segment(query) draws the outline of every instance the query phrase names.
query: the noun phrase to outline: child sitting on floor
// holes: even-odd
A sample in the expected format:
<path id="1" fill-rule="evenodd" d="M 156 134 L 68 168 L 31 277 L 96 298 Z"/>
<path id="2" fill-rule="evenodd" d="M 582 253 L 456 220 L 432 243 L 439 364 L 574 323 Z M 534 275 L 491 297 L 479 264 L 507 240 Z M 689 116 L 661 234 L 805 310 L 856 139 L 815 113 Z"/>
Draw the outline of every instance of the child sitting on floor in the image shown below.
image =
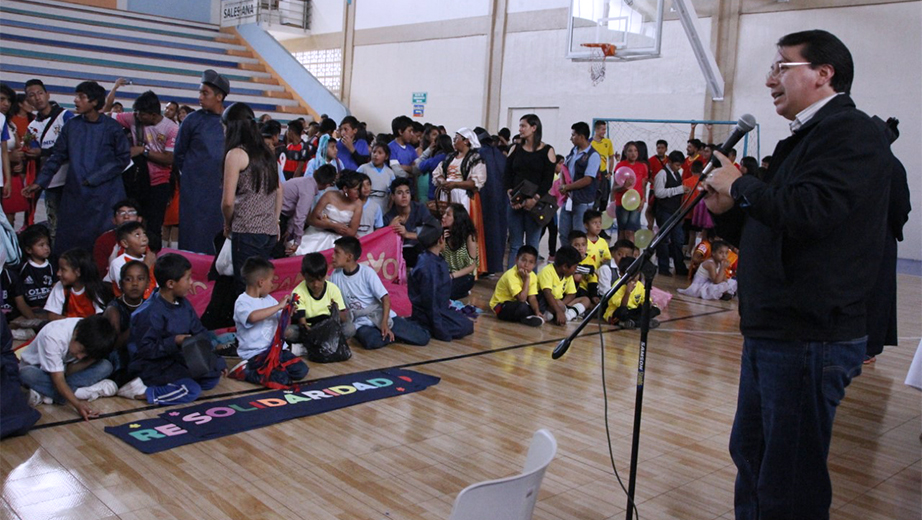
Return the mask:
<path id="1" fill-rule="evenodd" d="M 577 289 L 577 297 L 586 297 L 593 306 L 599 299 L 597 295 L 598 277 L 596 272 L 597 268 L 594 261 L 587 255 L 587 238 L 586 233 L 578 230 L 572 230 L 568 236 L 568 241 L 571 246 L 579 252 L 580 261 L 577 269 L 572 278 Z"/>
<path id="2" fill-rule="evenodd" d="M 538 256 L 538 252 L 534 247 L 526 245 L 517 250 L 516 265 L 504 273 L 497 283 L 492 297 L 490 301 L 490 305 L 499 320 L 517 322 L 536 327 L 541 326 L 544 322 L 537 300 L 538 290 L 537 275 L 533 272 Z"/>
<path id="3" fill-rule="evenodd" d="M 395 341 L 412 345 L 427 345 L 430 338 L 429 332 L 415 323 L 397 316 L 391 309 L 390 298 L 387 291 L 374 269 L 357 263 L 362 253 L 361 243 L 355 237 L 343 237 L 335 241 L 332 259 L 334 270 L 330 279 L 341 291 L 347 306 L 351 311 L 356 332 L 356 338 L 364 349 L 376 349 L 381 348 Z"/>
<path id="4" fill-rule="evenodd" d="M 119 246 L 124 252 L 115 256 L 110 262 L 108 272 L 102 281 L 112 283 L 112 291 L 115 296 L 121 295 L 119 284 L 122 267 L 130 261 L 139 261 L 145 263 L 150 271 L 155 260 L 152 256 L 148 256 L 148 238 L 143 224 L 139 221 L 129 221 L 120 225 L 116 231 Z M 148 276 L 148 285 L 145 289 L 143 295 L 144 299 L 148 299 L 156 288 L 156 283 L 152 276 Z"/>
<path id="5" fill-rule="evenodd" d="M 114 345 L 116 333 L 109 321 L 102 316 L 93 316 L 86 318 L 67 318 L 48 323 L 22 352 L 20 375 L 23 384 L 30 389 L 30 404 L 36 405 L 42 402 L 60 404 L 69 403 L 85 420 L 99 415 L 84 402 L 115 395 L 117 388 L 114 382 L 105 378 L 111 374 L 113 367 L 107 359 Z"/>
<path id="6" fill-rule="evenodd" d="M 20 235 L 19 240 L 24 256 L 22 264 L 15 272 L 8 271 L 2 282 L 3 288 L 12 298 L 10 312 L 7 317 L 14 339 L 31 339 L 47 317 L 47 312 L 43 309 L 57 279 L 53 266 L 48 259 L 51 253 L 49 232 L 45 226 L 37 224 L 27 227 Z"/>
<path id="7" fill-rule="evenodd" d="M 191 271 L 193 267 L 187 258 L 171 252 L 157 259 L 154 272 L 160 289 L 132 314 L 130 330 L 130 344 L 135 351 L 130 353 L 129 372 L 137 377 L 119 389 L 118 396 L 146 401 L 151 404 L 166 405 L 180 404 L 194 401 L 202 392 L 215 387 L 226 370 L 224 358 L 216 358 L 208 373 L 194 379 L 184 359 L 182 345 L 187 338 L 206 332 L 190 302 L 186 298 L 192 287 Z"/>
<path id="8" fill-rule="evenodd" d="M 243 372 L 247 381 L 256 384 L 261 384 L 262 380 L 258 370 L 264 366 L 278 326 L 281 312 L 291 300 L 291 295 L 287 295 L 281 303 L 270 295 L 274 273 L 274 265 L 267 260 L 257 256 L 247 258 L 242 268 L 242 275 L 246 284 L 245 292 L 237 298 L 234 308 L 234 317 L 238 340 L 237 353 L 245 366 Z M 282 349 L 279 360 L 290 381 L 278 381 L 285 384 L 303 379 L 308 374 L 308 367 L 304 361 L 290 351 Z"/>
<path id="9" fill-rule="evenodd" d="M 108 288 L 104 285 L 94 262 L 88 252 L 80 248 L 74 248 L 63 253 L 58 261 L 58 270 L 57 275 L 59 280 L 53 287 L 44 308 L 50 320 L 55 320 L 67 317 L 86 317 L 96 314 L 102 313 L 105 307 L 112 296 Z"/>
<path id="10" fill-rule="evenodd" d="M 587 210 L 583 217 L 583 222 L 586 229 L 587 244 L 586 251 L 586 257 L 591 261 L 595 268 L 597 275 L 600 267 L 610 261 L 612 257 L 610 251 L 607 241 L 601 237 L 602 225 L 601 212 L 594 210 Z M 591 281 L 597 282 L 597 277 L 596 275 Z"/>
<path id="11" fill-rule="evenodd" d="M 306 355 L 303 345 L 310 342 L 311 327 L 331 317 L 335 308 L 343 325 L 343 333 L 346 338 L 355 336 L 355 328 L 350 319 L 349 312 L 339 288 L 333 283 L 327 280 L 328 265 L 325 257 L 319 253 L 309 253 L 302 258 L 301 274 L 304 279 L 292 292 L 297 298 L 291 324 L 286 332 L 286 339 L 293 343 L 292 350 L 296 355 Z"/>
<path id="12" fill-rule="evenodd" d="M 685 289 L 678 289 L 678 293 L 707 300 L 730 300 L 737 291 L 737 280 L 726 277 L 729 266 L 728 256 L 731 248 L 727 242 L 716 240 L 711 245 L 711 256 L 702 263 L 696 273 L 690 286 Z"/>
<path id="13" fill-rule="evenodd" d="M 621 239 L 616 241 L 610 250 L 610 260 L 606 262 L 599 268 L 598 275 L 598 294 L 600 298 L 604 297 L 621 276 L 621 272 L 618 267 L 619 264 L 623 258 L 635 259 L 634 253 L 636 248 L 632 241 L 625 239 Z M 602 311 L 603 315 L 611 301 L 609 300 Z"/>
<path id="14" fill-rule="evenodd" d="M 426 223 L 418 233 L 419 243 L 424 249 L 410 275 L 408 292 L 412 305 L 412 320 L 419 323 L 429 331 L 431 337 L 444 341 L 449 341 L 467 336 L 473 333 L 473 324 L 468 318 L 449 307 L 449 303 L 452 283 L 448 264 L 441 255 L 446 243 L 441 223 Z"/>
<path id="15" fill-rule="evenodd" d="M 119 279 L 121 295 L 109 302 L 104 314 L 116 330 L 117 337 L 114 349 L 109 359 L 113 366 L 113 379 L 117 385 L 121 386 L 128 382 L 127 369 L 129 360 L 128 343 L 130 331 L 130 321 L 132 313 L 139 308 L 145 299 L 144 294 L 149 284 L 149 273 L 148 266 L 139 260 L 131 260 L 121 268 Z"/>
<path id="16" fill-rule="evenodd" d="M 605 320 L 624 329 L 634 329 L 639 326 L 642 315 L 642 307 L 645 300 L 645 286 L 640 280 L 640 273 L 638 272 L 613 295 L 603 316 Z M 618 266 L 620 272 L 624 274 L 635 260 L 631 257 L 622 258 Z M 653 318 L 661 313 L 658 308 L 651 305 L 651 312 L 650 329 L 660 326 L 658 320 Z"/>
<path id="17" fill-rule="evenodd" d="M 580 260 L 580 254 L 573 246 L 566 245 L 558 249 L 555 255 L 554 263 L 544 267 L 538 275 L 538 281 L 539 293 L 537 297 L 539 308 L 544 314 L 545 321 L 553 321 L 559 325 L 564 325 L 568 321 L 576 320 L 584 313 L 589 303 L 589 299 L 585 297 L 577 297 L 573 276 L 577 270 Z"/>
<path id="18" fill-rule="evenodd" d="M 477 231 L 467 210 L 461 204 L 451 203 L 445 209 L 440 223 L 445 231 L 445 245 L 442 255 L 449 267 L 451 282 L 450 300 L 459 300 L 469 295 L 474 285 L 479 256 L 479 251 L 477 241 Z"/>

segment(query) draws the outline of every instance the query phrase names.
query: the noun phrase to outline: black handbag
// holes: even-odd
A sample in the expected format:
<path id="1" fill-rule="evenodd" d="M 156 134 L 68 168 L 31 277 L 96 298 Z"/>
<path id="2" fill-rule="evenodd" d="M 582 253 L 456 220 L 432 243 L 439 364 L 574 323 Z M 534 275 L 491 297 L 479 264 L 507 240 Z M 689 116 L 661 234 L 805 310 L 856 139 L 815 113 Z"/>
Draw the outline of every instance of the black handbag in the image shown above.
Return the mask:
<path id="1" fill-rule="evenodd" d="M 527 199 L 532 198 L 537 194 L 538 186 L 532 182 L 527 180 L 523 180 L 513 188 L 511 198 L 512 204 L 522 204 Z"/>
<path id="2" fill-rule="evenodd" d="M 334 304 L 331 308 L 331 313 L 330 317 L 312 326 L 307 332 L 304 344 L 307 351 L 307 357 L 309 361 L 320 363 L 328 363 L 346 361 L 352 357 L 352 353 L 344 334 L 342 324 L 340 320 L 338 307 Z"/>
<path id="3" fill-rule="evenodd" d="M 542 228 L 548 225 L 552 222 L 558 210 L 557 200 L 553 195 L 547 194 L 540 198 L 533 208 L 528 213 L 531 218 Z"/>
<path id="4" fill-rule="evenodd" d="M 182 344 L 182 354 L 190 375 L 194 379 L 198 379 L 205 376 L 214 371 L 219 359 L 213 352 L 211 340 L 207 333 L 202 333 L 185 339 Z"/>

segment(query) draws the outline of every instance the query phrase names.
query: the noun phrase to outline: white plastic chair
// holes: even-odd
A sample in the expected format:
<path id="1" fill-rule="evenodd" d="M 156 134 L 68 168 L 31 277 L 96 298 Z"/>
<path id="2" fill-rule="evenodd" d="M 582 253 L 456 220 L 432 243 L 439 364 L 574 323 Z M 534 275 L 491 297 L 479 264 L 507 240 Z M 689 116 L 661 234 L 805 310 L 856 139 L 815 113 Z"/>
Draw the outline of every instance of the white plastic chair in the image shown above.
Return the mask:
<path id="1" fill-rule="evenodd" d="M 456 499 L 449 520 L 527 520 L 531 519 L 545 471 L 557 453 L 557 441 L 548 429 L 540 429 L 534 435 L 527 456 L 522 474 L 516 476 L 473 484 L 461 491 Z"/>

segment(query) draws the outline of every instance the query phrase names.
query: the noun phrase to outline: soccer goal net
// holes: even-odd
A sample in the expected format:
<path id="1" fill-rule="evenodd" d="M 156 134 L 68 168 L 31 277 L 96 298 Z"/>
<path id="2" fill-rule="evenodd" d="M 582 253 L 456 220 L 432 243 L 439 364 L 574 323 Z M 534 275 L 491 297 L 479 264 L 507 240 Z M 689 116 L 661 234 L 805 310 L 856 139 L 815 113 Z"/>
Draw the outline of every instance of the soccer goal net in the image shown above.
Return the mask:
<path id="1" fill-rule="evenodd" d="M 607 126 L 607 136 L 612 142 L 616 152 L 620 154 L 628 141 L 642 141 L 646 143 L 650 157 L 656 153 L 656 142 L 661 139 L 667 141 L 668 145 L 667 153 L 677 149 L 685 154 L 692 124 L 697 124 L 695 137 L 705 143 L 722 143 L 731 133 L 737 121 L 631 119 L 611 118 L 596 118 L 593 122 L 593 129 L 596 121 L 604 121 Z M 759 125 L 736 145 L 738 163 L 743 157 L 750 156 L 761 159 L 759 144 Z M 708 126 L 710 124 L 710 142 Z"/>

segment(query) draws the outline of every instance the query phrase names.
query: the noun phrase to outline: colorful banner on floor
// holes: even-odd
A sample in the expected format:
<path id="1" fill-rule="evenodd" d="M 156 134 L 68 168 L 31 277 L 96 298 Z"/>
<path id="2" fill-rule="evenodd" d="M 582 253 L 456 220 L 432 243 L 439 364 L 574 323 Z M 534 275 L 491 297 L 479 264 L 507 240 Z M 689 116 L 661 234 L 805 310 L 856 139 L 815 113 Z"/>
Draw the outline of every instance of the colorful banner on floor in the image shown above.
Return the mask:
<path id="1" fill-rule="evenodd" d="M 231 399 L 204 403 L 168 411 L 155 418 L 136 421 L 113 427 L 106 427 L 105 431 L 146 454 L 151 454 L 189 444 L 255 429 L 289 420 L 318 414 L 376 400 L 417 392 L 437 384 L 440 378 L 412 371 L 399 369 L 386 369 L 332 377 L 304 384 L 297 390 L 274 391 L 247 395 Z"/>
<path id="2" fill-rule="evenodd" d="M 406 281 L 406 266 L 402 254 L 402 239 L 389 227 L 385 227 L 361 238 L 362 250 L 362 258 L 359 263 L 373 268 L 378 274 L 390 295 L 392 309 L 400 316 L 409 316 L 412 311 L 407 292 Z M 163 249 L 160 254 L 171 253 L 178 253 L 189 259 L 192 265 L 192 289 L 188 298 L 200 317 L 210 302 L 214 282 L 208 279 L 208 273 L 214 260 L 214 256 L 171 249 Z M 303 279 L 300 273 L 302 256 L 273 260 L 276 269 L 273 283 L 275 287 L 271 295 L 279 301 L 292 291 Z M 333 250 L 329 249 L 321 252 L 330 264 Z"/>

